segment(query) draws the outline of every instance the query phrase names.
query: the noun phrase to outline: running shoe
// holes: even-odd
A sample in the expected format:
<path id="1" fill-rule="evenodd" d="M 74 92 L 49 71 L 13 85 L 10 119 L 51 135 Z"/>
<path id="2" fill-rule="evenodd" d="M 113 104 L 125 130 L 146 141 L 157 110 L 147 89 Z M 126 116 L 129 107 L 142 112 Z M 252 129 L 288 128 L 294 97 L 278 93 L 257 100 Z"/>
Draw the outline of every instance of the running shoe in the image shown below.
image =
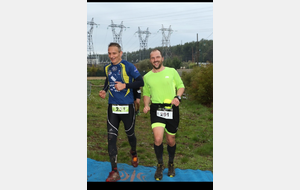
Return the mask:
<path id="1" fill-rule="evenodd" d="M 109 174 L 108 179 L 107 177 L 106 182 L 115 182 L 121 179 L 118 170 L 117 172 L 113 171 L 112 170 Z"/>
<path id="2" fill-rule="evenodd" d="M 132 157 L 131 164 L 134 166 L 132 167 L 137 167 L 139 162 L 137 155 L 138 154 L 132 155 L 132 151 L 130 149 L 130 153 Z"/>
<path id="3" fill-rule="evenodd" d="M 157 164 L 157 169 L 155 173 L 155 177 L 154 175 L 155 180 L 160 181 L 161 180 L 163 176 L 163 172 L 164 168 L 163 164 Z"/>
<path id="4" fill-rule="evenodd" d="M 174 177 L 175 175 L 175 173 L 174 164 L 168 163 L 168 176 L 170 177 Z"/>

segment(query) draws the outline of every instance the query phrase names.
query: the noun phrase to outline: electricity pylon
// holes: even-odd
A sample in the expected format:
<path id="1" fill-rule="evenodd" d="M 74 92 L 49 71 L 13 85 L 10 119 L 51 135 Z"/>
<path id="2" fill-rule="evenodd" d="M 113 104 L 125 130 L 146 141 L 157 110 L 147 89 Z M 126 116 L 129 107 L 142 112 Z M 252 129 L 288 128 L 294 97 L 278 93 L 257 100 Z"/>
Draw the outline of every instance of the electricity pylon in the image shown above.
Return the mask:
<path id="1" fill-rule="evenodd" d="M 170 37 L 173 32 L 172 28 L 171 30 L 171 26 L 170 24 L 169 28 L 164 28 L 162 24 L 162 28 L 158 30 L 161 30 L 162 32 L 162 43 L 163 51 L 165 55 L 164 54 L 165 59 L 169 58 L 171 56 L 170 45 Z M 168 33 L 166 36 L 165 31 L 168 31 Z"/>
<path id="2" fill-rule="evenodd" d="M 94 21 L 94 18 L 91 18 L 93 19 L 89 22 L 86 23 L 91 26 L 90 30 L 87 33 L 87 43 L 88 41 L 87 51 L 89 52 L 88 55 L 89 55 L 88 64 L 92 64 L 91 57 L 92 59 L 92 55 L 94 55 L 93 39 L 92 38 L 93 28 L 95 24 L 96 28 L 98 26 L 100 26 L 100 24 L 96 24 Z"/>
<path id="3" fill-rule="evenodd" d="M 138 31 L 134 33 L 138 33 L 139 40 L 140 46 L 140 60 L 144 59 L 145 57 L 145 49 L 149 48 L 148 47 L 148 39 L 150 34 L 152 34 L 148 31 L 148 27 L 147 30 L 144 31 L 140 30 L 140 27 L 138 27 Z M 142 34 L 146 34 L 145 38 L 144 39 L 142 38 Z M 143 49 L 143 56 L 141 56 L 141 52 Z"/>
<path id="4" fill-rule="evenodd" d="M 113 20 L 111 20 L 111 25 L 107 26 L 112 28 L 113 38 L 113 42 L 115 42 L 119 44 L 121 46 L 122 50 L 123 51 L 124 51 L 122 43 L 122 35 L 123 29 L 124 27 L 126 31 L 126 28 L 130 28 L 129 27 L 125 27 L 123 24 L 123 20 L 120 25 L 115 24 L 114 25 Z M 120 32 L 118 33 L 116 33 L 115 28 L 120 28 Z"/>

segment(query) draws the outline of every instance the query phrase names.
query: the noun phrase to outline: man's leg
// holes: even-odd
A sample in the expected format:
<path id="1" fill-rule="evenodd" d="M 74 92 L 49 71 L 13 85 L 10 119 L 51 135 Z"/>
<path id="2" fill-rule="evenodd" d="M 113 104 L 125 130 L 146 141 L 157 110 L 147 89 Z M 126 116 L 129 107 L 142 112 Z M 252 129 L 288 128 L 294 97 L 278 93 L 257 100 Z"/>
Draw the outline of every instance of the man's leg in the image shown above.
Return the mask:
<path id="1" fill-rule="evenodd" d="M 171 121 L 170 119 L 167 124 L 165 129 L 166 133 L 166 137 L 168 146 L 167 145 L 167 150 L 169 154 L 168 171 L 168 176 L 173 177 L 175 176 L 174 161 L 175 154 L 176 148 L 175 136 L 178 129 L 179 119 L 179 108 L 175 106 L 173 106 L 173 111 L 175 118 L 174 117 Z"/>
<path id="2" fill-rule="evenodd" d="M 168 143 L 167 148 L 169 155 L 169 163 L 173 164 L 173 161 L 175 156 L 176 144 L 175 139 L 175 135 L 167 133 L 166 132 L 167 145 Z"/>
<path id="3" fill-rule="evenodd" d="M 135 112 L 137 111 L 137 103 L 136 99 L 134 100 Z"/>
<path id="4" fill-rule="evenodd" d="M 140 115 L 139 110 L 140 104 L 140 100 L 138 97 L 135 102 L 135 111 L 137 116 Z"/>
<path id="5" fill-rule="evenodd" d="M 108 151 L 111 164 L 112 172 L 110 172 L 108 177 L 106 180 L 107 182 L 116 181 L 120 179 L 119 172 L 118 174 L 117 167 L 117 147 L 116 145 L 118 133 L 119 123 L 120 121 L 118 115 L 112 113 L 112 106 L 110 105 L 109 104 L 108 109 L 107 125 L 108 139 Z"/>
<path id="6" fill-rule="evenodd" d="M 139 115 L 140 115 L 139 111 L 141 96 L 141 89 L 139 89 L 135 92 L 137 92 L 136 95 L 136 114 Z"/>
<path id="7" fill-rule="evenodd" d="M 113 171 L 117 171 L 117 145 L 116 147 L 117 136 L 110 134 L 108 134 L 108 151 L 110 159 L 112 170 Z"/>
<path id="8" fill-rule="evenodd" d="M 162 141 L 163 141 L 164 128 L 164 124 L 160 123 L 154 123 L 153 125 L 152 123 L 154 138 L 154 148 L 157 159 L 159 164 L 163 164 L 163 145 Z"/>
<path id="9" fill-rule="evenodd" d="M 162 144 L 163 139 L 164 129 L 166 125 L 165 123 L 165 119 L 161 118 L 157 116 L 157 110 L 159 106 L 155 105 L 156 104 L 151 104 L 150 108 L 151 126 L 153 131 L 154 137 L 154 149 L 158 162 L 156 171 L 154 176 L 155 180 L 161 180 L 163 176 L 162 174 L 164 169 L 163 160 L 163 142 Z"/>
<path id="10" fill-rule="evenodd" d="M 124 124 L 125 131 L 127 135 L 129 143 L 131 147 L 130 154 L 131 152 L 132 157 L 132 161 L 131 161 L 133 166 L 136 167 L 138 166 L 138 161 L 136 149 L 136 144 L 137 142 L 136 137 L 134 132 L 135 126 L 135 111 L 133 103 L 132 105 L 129 105 L 129 114 L 123 115 L 121 116 Z"/>
<path id="11" fill-rule="evenodd" d="M 167 144 L 167 150 L 169 155 L 168 170 L 168 176 L 170 177 L 174 177 L 175 175 L 174 161 L 176 147 L 175 138 L 175 134 L 169 134 L 167 131 L 166 135 L 167 141 L 168 146 Z"/>
<path id="12" fill-rule="evenodd" d="M 120 120 L 117 114 L 113 114 L 112 111 L 112 105 L 109 105 L 108 110 L 107 124 L 108 140 L 108 151 L 112 167 L 112 170 L 116 170 L 117 166 L 117 147 L 116 145 L 118 133 L 119 124 Z"/>
<path id="13" fill-rule="evenodd" d="M 162 173 L 164 169 L 163 160 L 163 145 L 162 140 L 163 142 L 164 126 L 166 124 L 160 123 L 153 123 L 152 126 L 154 137 L 154 148 L 156 156 L 158 162 L 157 166 L 157 170 L 156 170 L 154 178 L 157 180 L 161 180 L 163 176 Z"/>

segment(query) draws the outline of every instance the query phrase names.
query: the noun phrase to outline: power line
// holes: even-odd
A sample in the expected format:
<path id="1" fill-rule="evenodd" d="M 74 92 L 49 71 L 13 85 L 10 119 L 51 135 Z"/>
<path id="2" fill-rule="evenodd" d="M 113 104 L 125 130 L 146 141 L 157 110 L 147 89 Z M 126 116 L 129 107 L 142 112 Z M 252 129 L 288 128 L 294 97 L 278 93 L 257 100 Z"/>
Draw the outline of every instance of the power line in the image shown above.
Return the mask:
<path id="1" fill-rule="evenodd" d="M 131 40 L 132 40 L 135 35 L 135 32 L 124 45 L 124 48 L 127 47 L 127 46 Z"/>
<path id="2" fill-rule="evenodd" d="M 208 39 L 213 33 L 213 32 L 207 37 L 205 38 Z"/>
<path id="3" fill-rule="evenodd" d="M 201 12 L 202 13 L 206 12 L 210 12 L 213 10 L 209 8 L 209 10 L 201 11 L 202 9 L 187 10 L 178 12 L 179 11 L 168 13 L 156 14 L 144 16 L 138 17 L 139 20 L 140 19 L 146 20 L 148 18 L 152 19 L 155 18 L 159 18 L 172 17 L 182 15 L 191 15 L 196 16 L 193 14 Z M 131 17 L 127 18 L 126 17 L 122 19 L 127 21 L 126 22 L 133 20 L 135 21 L 137 18 L 135 17 L 129 18 Z M 188 13 L 185 13 L 186 12 Z"/>
<path id="4" fill-rule="evenodd" d="M 213 10 L 210 8 L 205 7 L 207 8 L 198 9 L 188 10 L 177 12 L 166 13 L 158 14 L 149 15 L 145 16 L 133 17 L 125 18 L 127 17 L 122 17 L 122 20 L 126 20 L 126 23 L 131 23 L 131 21 L 134 21 L 133 23 L 135 23 L 135 21 L 140 21 L 143 22 L 147 21 L 149 19 L 153 19 L 157 18 L 162 19 L 162 18 L 164 19 L 167 17 L 171 17 L 172 20 L 174 17 L 175 16 L 184 15 L 189 16 L 193 16 L 188 18 L 188 19 L 193 18 L 193 19 L 198 18 L 200 18 L 195 15 L 195 13 L 199 13 L 199 12 L 203 13 L 207 12 L 211 12 Z M 201 18 L 208 17 L 207 16 L 206 14 L 205 16 L 201 16 Z M 209 15 L 208 15 L 209 17 L 213 17 Z M 182 18 L 185 19 L 185 17 Z M 139 26 L 141 26 L 140 24 Z"/>

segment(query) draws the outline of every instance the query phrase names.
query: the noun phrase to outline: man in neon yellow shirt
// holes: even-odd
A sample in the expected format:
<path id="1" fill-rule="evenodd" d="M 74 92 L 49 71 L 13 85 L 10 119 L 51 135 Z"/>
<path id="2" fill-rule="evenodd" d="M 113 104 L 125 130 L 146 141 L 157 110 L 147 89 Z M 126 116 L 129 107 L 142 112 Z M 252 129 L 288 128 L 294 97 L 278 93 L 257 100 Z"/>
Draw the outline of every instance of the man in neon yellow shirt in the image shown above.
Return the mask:
<path id="1" fill-rule="evenodd" d="M 175 176 L 174 164 L 173 162 L 175 155 L 176 146 L 175 139 L 175 135 L 178 129 L 179 119 L 179 106 L 184 89 L 184 85 L 178 73 L 174 68 L 164 67 L 163 62 L 164 58 L 163 58 L 160 50 L 154 49 L 150 54 L 150 60 L 152 64 L 153 69 L 147 73 L 144 77 L 144 88 L 143 86 L 144 104 L 145 106 L 143 110 L 145 114 L 150 110 L 151 121 L 151 125 L 153 130 L 154 138 L 154 148 L 156 156 L 158 161 L 157 168 L 154 178 L 157 180 L 162 180 L 162 173 L 164 169 L 163 160 L 163 145 L 162 141 L 163 139 L 164 131 L 166 131 L 167 144 L 168 144 L 167 148 L 169 155 L 168 172 L 168 176 L 173 177 Z M 149 108 L 150 101 L 152 102 Z"/>

